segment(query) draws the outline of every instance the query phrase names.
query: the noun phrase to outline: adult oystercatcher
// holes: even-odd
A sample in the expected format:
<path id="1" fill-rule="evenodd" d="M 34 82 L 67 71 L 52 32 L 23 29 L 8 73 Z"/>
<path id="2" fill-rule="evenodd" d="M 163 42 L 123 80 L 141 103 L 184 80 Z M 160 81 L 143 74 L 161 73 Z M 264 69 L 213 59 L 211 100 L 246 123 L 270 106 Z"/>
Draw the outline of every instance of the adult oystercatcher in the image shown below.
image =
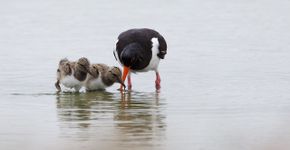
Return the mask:
<path id="1" fill-rule="evenodd" d="M 131 89 L 132 87 L 130 72 L 140 72 L 155 71 L 156 75 L 155 86 L 157 91 L 161 88 L 160 83 L 161 81 L 160 76 L 158 71 L 158 67 L 160 59 L 164 59 L 167 52 L 167 45 L 165 40 L 161 34 L 154 30 L 146 28 L 140 29 L 131 29 L 121 33 L 118 38 L 114 52 L 115 59 L 123 66 L 123 75 L 122 77 L 123 83 L 126 79 L 127 74 L 128 76 L 128 89 Z M 122 84 L 120 89 L 122 90 Z"/>

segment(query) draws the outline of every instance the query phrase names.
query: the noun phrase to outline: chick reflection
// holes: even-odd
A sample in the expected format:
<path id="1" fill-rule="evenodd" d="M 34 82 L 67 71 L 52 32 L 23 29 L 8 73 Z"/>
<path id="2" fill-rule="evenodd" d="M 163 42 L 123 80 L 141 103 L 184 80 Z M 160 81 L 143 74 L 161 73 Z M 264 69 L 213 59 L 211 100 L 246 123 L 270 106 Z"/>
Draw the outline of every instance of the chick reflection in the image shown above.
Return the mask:
<path id="1" fill-rule="evenodd" d="M 118 134 L 121 141 L 127 141 L 124 143 L 131 145 L 143 143 L 141 144 L 145 144 L 154 145 L 159 143 L 162 138 L 164 137 L 166 125 L 165 122 L 165 116 L 162 110 L 164 107 L 164 102 L 159 100 L 159 93 L 153 93 L 133 92 L 129 92 L 122 95 L 119 108 L 120 107 L 114 116 L 115 124 L 119 132 Z"/>
<path id="2" fill-rule="evenodd" d="M 112 93 L 104 92 L 89 92 L 87 93 L 69 93 L 61 94 L 57 96 L 57 100 L 58 116 L 61 122 L 65 122 L 70 123 L 70 127 L 77 127 L 86 128 L 90 126 L 92 120 L 99 118 L 96 116 L 104 109 L 101 107 L 107 107 L 103 105 L 98 105 L 99 100 L 100 101 L 112 101 L 113 94 Z M 106 103 L 101 103 L 104 104 L 108 104 Z"/>
<path id="3" fill-rule="evenodd" d="M 57 107 L 57 112 L 59 120 L 60 130 L 61 137 L 66 138 L 80 140 L 105 141 L 114 141 L 115 144 L 130 144 L 126 146 L 134 145 L 138 142 L 154 144 L 153 142 L 159 143 L 165 132 L 165 116 L 163 111 L 164 105 L 163 101 L 157 93 L 130 92 L 122 95 L 120 92 L 112 93 L 104 91 L 98 92 L 78 93 L 68 94 L 62 93 L 56 97 L 57 101 L 56 105 Z"/>

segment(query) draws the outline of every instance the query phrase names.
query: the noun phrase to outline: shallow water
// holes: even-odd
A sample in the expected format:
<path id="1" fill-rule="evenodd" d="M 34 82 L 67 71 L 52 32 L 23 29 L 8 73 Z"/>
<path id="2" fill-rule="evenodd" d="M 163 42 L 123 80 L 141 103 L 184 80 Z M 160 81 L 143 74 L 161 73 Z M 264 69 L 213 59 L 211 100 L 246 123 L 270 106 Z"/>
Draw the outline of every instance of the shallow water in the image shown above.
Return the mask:
<path id="1" fill-rule="evenodd" d="M 230 1 L 225 0 L 217 1 L 191 1 L 187 0 L 177 1 L 130 1 L 77 1 L 33 1 L 15 1 L 0 2 L 0 69 L 0 96 L 0 149 L 10 150 L 25 149 L 55 149 L 59 150 L 70 149 L 160 149 L 173 150 L 177 149 L 220 150 L 264 150 L 289 149 L 290 131 L 290 67 L 290 34 L 289 30 L 290 22 L 290 1 L 261 0 L 253 1 L 246 0 Z M 154 72 L 132 75 L 133 91 L 121 94 L 117 89 L 119 85 L 115 85 L 104 91 L 86 93 L 83 89 L 78 93 L 65 92 L 57 94 L 54 85 L 58 61 L 64 57 L 74 60 L 83 56 L 88 57 L 92 62 L 118 65 L 113 56 L 112 52 L 116 38 L 121 31 L 137 27 L 147 27 L 156 29 L 166 38 L 168 45 L 168 54 L 160 64 L 161 83 L 162 87 L 160 94 L 154 91 Z"/>

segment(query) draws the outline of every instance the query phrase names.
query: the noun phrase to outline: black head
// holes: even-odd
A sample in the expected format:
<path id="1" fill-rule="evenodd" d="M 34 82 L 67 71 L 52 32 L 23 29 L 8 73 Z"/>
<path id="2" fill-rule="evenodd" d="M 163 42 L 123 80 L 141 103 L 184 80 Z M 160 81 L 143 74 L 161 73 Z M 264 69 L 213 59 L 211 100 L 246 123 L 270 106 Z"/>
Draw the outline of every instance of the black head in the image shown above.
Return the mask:
<path id="1" fill-rule="evenodd" d="M 131 43 L 124 47 L 124 48 L 120 56 L 120 59 L 123 65 L 129 67 L 134 70 L 137 69 L 142 69 L 146 67 L 149 63 L 152 55 L 152 52 L 147 50 L 147 52 L 140 44 L 136 43 Z"/>

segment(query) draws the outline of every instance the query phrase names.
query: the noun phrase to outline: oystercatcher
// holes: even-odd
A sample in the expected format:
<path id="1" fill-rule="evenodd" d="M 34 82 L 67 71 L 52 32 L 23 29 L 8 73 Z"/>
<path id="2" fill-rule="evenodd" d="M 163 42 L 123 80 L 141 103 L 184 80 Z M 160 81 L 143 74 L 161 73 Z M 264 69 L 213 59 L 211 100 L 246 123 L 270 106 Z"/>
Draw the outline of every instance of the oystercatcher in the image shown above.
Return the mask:
<path id="1" fill-rule="evenodd" d="M 90 64 L 89 60 L 87 58 L 83 57 L 76 62 L 69 61 L 67 58 L 60 60 L 58 69 L 57 70 L 57 82 L 55 83 L 55 87 L 59 90 L 57 91 L 61 91 L 60 83 L 69 88 L 74 88 L 77 93 L 81 88 L 83 84 L 83 83 L 86 79 L 88 73 L 91 74 L 89 70 Z"/>
<path id="2" fill-rule="evenodd" d="M 113 66 L 114 67 L 110 67 L 105 64 L 92 64 L 90 67 L 90 73 L 92 74 L 89 74 L 85 82 L 85 87 L 87 91 L 103 90 L 108 87 L 112 85 L 116 82 L 121 84 L 121 85 L 125 86 L 121 78 L 122 74 L 121 70 L 117 67 Z"/>
<path id="3" fill-rule="evenodd" d="M 157 91 L 161 88 L 160 83 L 161 81 L 160 76 L 158 71 L 158 67 L 160 59 L 164 59 L 167 52 L 167 45 L 165 40 L 161 34 L 154 30 L 146 28 L 140 29 L 131 29 L 123 32 L 118 36 L 118 40 L 114 52 L 115 59 L 123 66 L 123 75 L 122 77 L 123 83 L 126 79 L 127 74 L 128 76 L 128 89 L 131 89 L 132 87 L 130 72 L 140 72 L 155 71 L 156 75 L 155 86 Z M 120 89 L 122 90 L 122 84 Z"/>

